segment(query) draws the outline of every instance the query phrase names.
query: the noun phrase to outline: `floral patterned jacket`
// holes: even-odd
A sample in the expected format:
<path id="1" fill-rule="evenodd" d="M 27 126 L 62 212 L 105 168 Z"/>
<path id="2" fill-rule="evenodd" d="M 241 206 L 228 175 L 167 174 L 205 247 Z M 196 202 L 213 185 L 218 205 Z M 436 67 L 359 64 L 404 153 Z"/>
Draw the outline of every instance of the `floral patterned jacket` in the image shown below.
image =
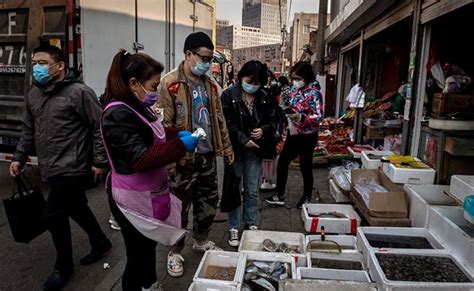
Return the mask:
<path id="1" fill-rule="evenodd" d="M 318 132 L 319 122 L 323 117 L 323 111 L 322 96 L 319 90 L 320 87 L 318 82 L 314 81 L 313 83 L 309 84 L 304 87 L 299 89 L 292 87 L 289 100 L 290 106 L 294 111 L 301 114 L 301 119 L 297 122 L 293 122 L 299 134 L 309 134 Z"/>

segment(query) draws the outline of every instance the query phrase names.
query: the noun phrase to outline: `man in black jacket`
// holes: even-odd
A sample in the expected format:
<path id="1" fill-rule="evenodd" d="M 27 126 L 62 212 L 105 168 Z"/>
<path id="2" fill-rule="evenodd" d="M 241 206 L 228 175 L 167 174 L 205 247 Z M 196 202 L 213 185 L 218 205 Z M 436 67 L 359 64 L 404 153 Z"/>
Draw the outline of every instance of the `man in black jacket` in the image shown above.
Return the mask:
<path id="1" fill-rule="evenodd" d="M 45 210 L 48 225 L 57 253 L 54 271 L 43 285 L 43 290 L 57 290 L 63 287 L 69 279 L 73 269 L 71 233 L 69 217 L 75 220 L 87 233 L 92 247 L 91 252 L 80 260 L 81 265 L 88 265 L 96 261 L 111 249 L 111 243 L 105 236 L 87 203 L 84 186 L 99 181 L 107 165 L 107 161 L 100 133 L 100 122 L 101 110 L 93 90 L 84 84 L 73 71 L 66 72 L 65 56 L 59 48 L 46 45 L 35 48 L 32 60 L 33 68 L 34 85 L 25 98 L 25 104 L 22 133 L 10 167 L 10 173 L 13 177 L 21 172 L 29 155 L 37 155 L 42 178 L 47 180 L 50 189 Z"/>

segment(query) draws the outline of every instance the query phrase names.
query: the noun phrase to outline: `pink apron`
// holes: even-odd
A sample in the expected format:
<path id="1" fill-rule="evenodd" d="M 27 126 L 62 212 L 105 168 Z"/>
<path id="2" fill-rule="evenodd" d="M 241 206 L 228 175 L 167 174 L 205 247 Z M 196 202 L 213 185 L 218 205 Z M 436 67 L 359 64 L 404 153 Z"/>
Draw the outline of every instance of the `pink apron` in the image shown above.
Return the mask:
<path id="1" fill-rule="evenodd" d="M 118 207 L 135 228 L 145 236 L 164 245 L 173 245 L 186 234 L 186 230 L 181 228 L 181 212 L 182 208 L 180 200 L 170 192 L 167 169 L 166 166 L 145 172 L 139 172 L 128 175 L 124 175 L 118 174 L 115 170 L 107 147 L 105 146 L 112 170 L 108 178 L 112 178 L 112 196 Z M 150 122 L 135 110 L 123 102 L 110 102 L 103 111 L 105 111 L 112 107 L 122 105 L 127 107 L 132 111 L 146 124 L 154 131 L 154 144 L 161 144 L 166 142 L 165 131 L 160 121 Z"/>

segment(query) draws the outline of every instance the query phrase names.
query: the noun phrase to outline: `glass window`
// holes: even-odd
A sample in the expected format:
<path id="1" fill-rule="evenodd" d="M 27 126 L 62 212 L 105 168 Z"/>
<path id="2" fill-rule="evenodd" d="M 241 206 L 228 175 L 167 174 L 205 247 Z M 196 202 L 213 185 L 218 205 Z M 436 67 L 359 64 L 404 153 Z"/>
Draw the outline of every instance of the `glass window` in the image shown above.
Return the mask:
<path id="1" fill-rule="evenodd" d="M 304 25 L 303 28 L 303 32 L 304 34 L 308 34 L 310 31 L 310 26 L 308 25 Z"/>

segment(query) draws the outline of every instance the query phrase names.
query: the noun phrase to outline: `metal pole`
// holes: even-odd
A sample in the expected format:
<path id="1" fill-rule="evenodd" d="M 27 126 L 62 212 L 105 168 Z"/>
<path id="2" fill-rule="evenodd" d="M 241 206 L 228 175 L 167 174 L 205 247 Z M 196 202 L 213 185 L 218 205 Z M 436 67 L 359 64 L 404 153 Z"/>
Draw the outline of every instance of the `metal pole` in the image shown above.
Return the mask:
<path id="1" fill-rule="evenodd" d="M 319 7 L 317 37 L 316 51 L 315 70 L 316 73 L 322 75 L 324 72 L 325 46 L 325 41 L 324 43 L 325 34 L 325 30 L 327 21 L 327 17 L 328 1 L 326 0 L 320 0 Z"/>
<path id="2" fill-rule="evenodd" d="M 138 4 L 138 0 L 135 0 L 135 43 L 138 43 Z M 138 47 L 135 46 L 135 53 L 138 53 Z"/>
<path id="3" fill-rule="evenodd" d="M 408 80 L 403 124 L 401 151 L 402 154 L 407 154 L 409 146 L 410 138 L 412 130 L 411 120 L 413 106 L 411 106 L 414 99 L 411 92 L 415 92 L 417 84 L 416 83 L 416 61 L 418 46 L 419 38 L 420 20 L 422 1 L 420 0 L 416 0 L 412 2 L 414 6 L 413 13 L 412 38 L 411 45 Z M 418 98 L 422 98 L 422 96 L 418 96 Z"/>
<path id="4" fill-rule="evenodd" d="M 356 110 L 356 113 L 354 121 L 355 122 L 354 126 L 355 134 L 355 140 L 357 144 L 362 144 L 363 136 L 363 115 L 364 111 L 363 108 L 359 108 L 357 106 Z M 358 75 L 357 80 L 357 81 L 361 87 L 362 77 L 363 62 L 364 46 L 364 28 L 362 28 L 361 33 L 361 37 L 359 47 Z"/>
<path id="5" fill-rule="evenodd" d="M 172 38 L 169 39 L 172 39 L 172 48 L 171 52 L 172 58 L 172 63 L 173 69 L 176 65 L 175 64 L 176 46 L 176 2 L 177 1 L 173 0 L 173 15 L 172 34 Z"/>

